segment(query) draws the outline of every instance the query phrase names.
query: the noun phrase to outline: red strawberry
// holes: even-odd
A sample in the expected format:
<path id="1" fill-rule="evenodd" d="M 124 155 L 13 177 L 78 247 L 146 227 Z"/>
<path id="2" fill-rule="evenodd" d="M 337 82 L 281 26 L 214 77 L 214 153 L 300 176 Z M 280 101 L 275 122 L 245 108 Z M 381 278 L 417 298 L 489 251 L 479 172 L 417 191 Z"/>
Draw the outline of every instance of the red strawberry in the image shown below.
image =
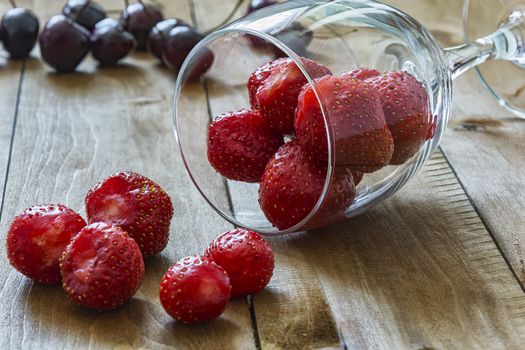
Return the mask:
<path id="1" fill-rule="evenodd" d="M 277 61 L 272 61 L 265 64 L 256 69 L 250 76 L 247 85 L 249 97 L 249 101 L 252 108 L 256 109 L 259 107 L 257 102 L 256 95 L 258 89 L 266 80 L 273 70 L 278 69 L 279 66 L 282 65 L 284 60 L 275 60 Z M 256 37 L 252 37 L 258 40 L 263 40 Z"/>
<path id="2" fill-rule="evenodd" d="M 173 215 L 173 206 L 170 198 L 162 188 L 151 180 L 139 174 L 131 172 L 121 172 L 112 175 L 96 185 L 89 191 L 85 199 L 87 216 L 90 222 L 108 222 L 122 227 L 138 244 L 145 258 L 160 252 L 164 249 L 168 242 L 170 222 Z"/>
<path id="3" fill-rule="evenodd" d="M 424 86 L 414 77 L 407 72 L 397 71 L 395 72 L 388 72 L 382 75 L 368 80 L 374 90 L 378 92 L 381 100 L 385 118 L 393 138 L 394 142 L 394 152 L 390 164 L 401 164 L 408 160 L 419 150 L 421 146 L 428 138 L 434 136 L 428 130 L 432 128 L 433 122 L 429 109 L 429 101 L 427 92 Z"/>
<path id="4" fill-rule="evenodd" d="M 250 78 L 248 87 L 252 101 L 253 99 L 253 91 L 256 91 L 255 96 L 256 102 L 251 105 L 259 108 L 263 117 L 271 128 L 283 134 L 294 134 L 294 128 L 293 122 L 294 118 L 294 112 L 297 105 L 297 98 L 302 88 L 308 81 L 297 65 L 289 58 L 282 58 L 262 67 L 254 72 Z M 329 69 L 320 64 L 305 58 L 301 58 L 304 68 L 313 79 L 332 74 Z"/>
<path id="5" fill-rule="evenodd" d="M 362 180 L 363 173 L 351 171 L 351 170 L 344 167 L 336 167 L 334 171 L 334 178 L 331 183 L 328 194 L 317 213 L 309 221 L 303 228 L 305 230 L 314 230 L 346 219 L 345 212 L 352 203 L 354 201 L 357 184 Z M 357 183 L 353 177 L 354 172 L 359 177 Z"/>
<path id="6" fill-rule="evenodd" d="M 159 295 L 161 303 L 165 310 L 169 315 L 177 320 L 188 324 L 208 321 L 219 317 L 225 309 L 230 299 L 231 291 L 230 279 L 224 269 L 214 262 L 205 257 L 196 255 L 183 258 L 178 261 L 168 269 L 161 282 Z"/>
<path id="7" fill-rule="evenodd" d="M 378 70 L 366 68 L 358 68 L 351 71 L 343 73 L 341 76 L 353 78 L 357 80 L 365 80 L 381 75 L 381 74 Z"/>
<path id="8" fill-rule="evenodd" d="M 224 268 L 230 278 L 232 289 L 231 293 L 232 297 L 243 296 L 257 293 L 266 287 L 272 276 L 274 267 L 274 257 L 270 245 L 258 233 L 242 229 L 235 229 L 222 234 L 214 240 L 206 250 L 206 256 Z"/>
<path id="9" fill-rule="evenodd" d="M 136 242 L 120 227 L 105 223 L 92 223 L 84 228 L 78 233 L 67 247 L 62 256 L 60 266 L 64 290 L 71 300 L 81 306 L 98 310 L 108 310 L 119 306 L 133 296 L 140 286 L 144 273 L 144 264 L 140 250 Z"/>
<path id="10" fill-rule="evenodd" d="M 87 224 L 81 216 L 69 208 L 61 204 L 52 204 L 32 207 L 27 209 L 13 219 L 8 233 L 6 242 L 8 258 L 12 266 L 28 277 L 40 283 L 47 284 L 58 284 L 60 280 L 59 258 L 70 240 Z"/>
<path id="11" fill-rule="evenodd" d="M 229 179 L 248 182 L 259 182 L 267 162 L 283 143 L 283 138 L 281 134 L 269 128 L 257 110 L 242 110 L 223 114 L 216 118 L 210 126 L 208 132 L 208 159 L 212 166 L 221 174 Z"/>
<path id="12" fill-rule="evenodd" d="M 385 121 L 378 95 L 371 88 L 366 82 L 362 82 L 349 77 L 335 76 L 327 76 L 316 80 L 316 86 L 333 126 L 333 133 L 335 141 L 335 161 L 337 165 L 347 166 L 352 170 L 363 172 L 373 172 L 387 165 L 391 158 L 393 150 L 393 140 Z M 325 124 L 317 98 L 311 86 L 306 84 L 300 95 L 295 120 L 297 138 L 306 149 L 318 156 L 321 161 L 327 161 L 327 141 Z"/>
<path id="13" fill-rule="evenodd" d="M 268 220 L 279 229 L 287 229 L 297 224 L 310 213 L 319 199 L 324 185 L 327 173 L 327 165 L 320 162 L 304 150 L 297 140 L 284 144 L 269 162 L 263 175 L 259 191 L 259 203 Z M 352 176 L 349 170 L 345 168 L 338 168 L 334 173 L 330 187 L 325 200 L 312 222 L 316 222 L 321 219 L 332 222 L 338 221 L 344 217 L 344 212 L 354 199 L 355 189 Z M 310 222 L 305 228 L 311 228 L 319 226 Z"/>

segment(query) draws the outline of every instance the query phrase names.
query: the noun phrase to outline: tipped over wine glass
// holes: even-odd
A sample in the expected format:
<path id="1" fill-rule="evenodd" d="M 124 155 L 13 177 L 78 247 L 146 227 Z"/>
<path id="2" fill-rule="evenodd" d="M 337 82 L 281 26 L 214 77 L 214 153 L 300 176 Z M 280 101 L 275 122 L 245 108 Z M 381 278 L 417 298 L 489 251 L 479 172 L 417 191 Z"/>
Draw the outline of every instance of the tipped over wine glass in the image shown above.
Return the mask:
<path id="1" fill-rule="evenodd" d="M 263 8 L 238 20 L 207 36 L 190 52 L 179 73 L 174 100 L 174 121 L 175 133 L 186 168 L 195 185 L 208 203 L 223 217 L 234 225 L 273 235 L 317 228 L 358 215 L 392 195 L 415 176 L 439 145 L 451 113 L 453 80 L 469 69 L 478 67 L 485 84 L 505 107 L 522 118 L 525 114 L 525 98 L 515 90 L 524 84 L 525 70 L 525 2 L 498 0 L 465 2 L 465 31 L 472 41 L 463 45 L 443 49 L 429 31 L 409 15 L 379 2 L 363 0 L 293 0 Z M 268 164 L 262 177 L 263 183 L 238 181 L 234 176 L 221 174 L 210 162 L 209 147 L 209 131 L 214 125 L 211 118 L 221 115 L 216 121 L 245 114 L 266 113 L 264 106 L 250 105 L 246 84 L 254 72 L 264 72 L 264 65 L 275 59 L 271 52 L 283 52 L 287 64 L 281 65 L 281 71 L 267 79 L 274 87 L 293 71 L 294 78 L 305 83 L 295 107 L 295 130 L 282 131 L 285 143 Z M 358 92 L 375 99 L 373 90 L 392 89 L 392 101 L 382 101 L 383 115 L 391 107 L 397 111 L 403 111 L 403 98 L 397 98 L 396 84 L 388 78 L 396 75 L 415 80 L 414 86 L 421 86 L 426 103 L 425 122 L 418 125 L 429 125 L 427 136 L 407 159 L 372 167 L 364 159 L 362 164 L 347 163 L 347 159 L 358 159 L 356 144 L 345 143 L 348 138 L 360 136 L 368 149 L 378 150 L 383 141 L 379 139 L 365 139 L 368 134 L 378 135 L 378 128 L 366 123 L 346 129 L 344 110 L 347 116 L 367 119 L 372 112 L 363 105 L 355 104 L 350 86 L 363 84 L 354 80 L 356 69 L 365 67 L 386 80 L 384 84 L 374 85 L 367 81 Z M 310 191 L 311 185 L 305 176 L 315 177 L 313 167 L 303 165 L 323 152 L 291 156 L 298 144 L 306 149 L 320 138 L 302 139 L 303 131 L 298 132 L 298 114 L 304 113 L 307 96 L 307 109 L 317 108 L 321 127 L 326 155 L 321 165 L 315 165 L 316 173 L 322 173 L 322 180 L 313 203 L 303 201 L 299 193 Z M 358 169 L 367 173 L 355 189 L 355 197 L 338 213 L 326 209 L 327 203 L 333 201 L 334 188 L 341 193 L 345 190 L 340 179 L 340 172 Z M 206 52 L 212 52 L 214 60 L 205 75 L 205 98 L 196 98 L 200 92 L 190 75 Z M 277 198 L 292 198 L 287 202 L 274 200 L 273 208 L 265 207 L 268 183 L 275 187 L 274 193 Z M 320 78 L 312 73 L 311 62 L 327 68 L 333 76 Z M 282 211 L 289 220 L 285 226 L 273 220 L 271 212 Z M 270 95 L 269 101 L 284 103 L 287 90 L 277 90 L 280 94 Z M 239 142 L 246 134 L 232 131 L 230 139 L 224 138 L 221 142 Z M 489 73 L 482 68 L 490 64 L 501 68 L 500 73 Z M 340 109 L 347 102 L 332 96 L 346 96 L 354 109 Z M 294 48 L 294 39 L 307 43 L 306 50 Z M 286 164 L 295 166 L 294 159 L 302 162 L 291 171 L 283 171 Z M 218 195 L 215 187 L 225 185 L 227 192 L 222 196 Z M 269 48 L 254 45 L 254 38 Z M 250 163 L 243 159 L 235 167 Z M 301 179 L 301 185 L 292 182 Z M 212 113 L 195 113 L 208 110 Z M 238 110 L 252 108 L 247 112 Z"/>

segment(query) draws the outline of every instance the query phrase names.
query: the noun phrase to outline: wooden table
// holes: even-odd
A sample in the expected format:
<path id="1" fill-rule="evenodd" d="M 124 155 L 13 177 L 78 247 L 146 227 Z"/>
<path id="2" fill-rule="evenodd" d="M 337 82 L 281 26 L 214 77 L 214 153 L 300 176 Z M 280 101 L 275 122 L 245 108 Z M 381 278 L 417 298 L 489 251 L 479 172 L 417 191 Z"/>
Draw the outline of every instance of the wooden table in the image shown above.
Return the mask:
<path id="1" fill-rule="evenodd" d="M 0 297 L 0 349 L 120 348 L 291 349 L 307 348 L 462 349 L 476 348 L 509 349 L 525 348 L 525 155 L 525 121 L 515 119 L 497 105 L 470 71 L 456 82 L 453 118 L 441 147 L 421 173 L 407 187 L 381 205 L 352 220 L 316 233 L 269 239 L 276 253 L 276 271 L 267 290 L 251 298 L 235 300 L 219 320 L 190 328 L 173 321 L 163 312 L 157 296 L 160 278 L 171 262 L 183 256 L 200 252 L 218 233 L 231 227 L 208 207 L 192 186 L 180 160 L 171 129 L 171 103 L 174 78 L 145 54 L 135 54 L 119 67 L 99 70 L 91 59 L 84 62 L 76 74 L 55 75 L 40 60 L 10 61 L 2 55 L 0 77 L 0 180 L 2 184 L 1 227 L 4 235 L 13 216 L 30 205 L 61 201 L 82 212 L 85 192 L 97 181 L 118 170 L 131 169 L 153 178 L 171 194 L 176 209 L 169 246 L 162 254 L 148 261 L 144 284 L 132 300 L 114 312 L 100 313 L 81 309 L 66 299 L 60 287 L 45 287 L 32 283 L 9 266 L 3 245 L 0 271 L 3 281 Z M 422 20 L 446 46 L 461 42 L 461 1 L 397 0 L 388 1 Z M 205 30 L 220 22 L 232 8 L 236 0 L 163 0 L 166 15 L 180 17 Z M 60 11 L 63 0 L 19 0 L 21 5 L 32 8 L 43 20 Z M 115 16 L 122 7 L 120 0 L 99 1 Z M 1 11 L 9 7 L 6 1 L 0 3 Z"/>

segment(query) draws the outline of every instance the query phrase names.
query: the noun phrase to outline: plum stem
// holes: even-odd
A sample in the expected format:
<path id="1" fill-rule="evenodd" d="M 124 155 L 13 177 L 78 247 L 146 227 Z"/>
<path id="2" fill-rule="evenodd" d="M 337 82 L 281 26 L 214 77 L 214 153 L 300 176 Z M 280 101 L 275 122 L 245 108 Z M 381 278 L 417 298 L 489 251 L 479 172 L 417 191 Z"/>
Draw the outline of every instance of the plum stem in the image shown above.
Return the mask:
<path id="1" fill-rule="evenodd" d="M 127 17 L 128 14 L 129 0 L 124 0 L 124 6 L 125 4 L 122 17 L 127 23 L 128 19 L 128 15 Z"/>
<path id="2" fill-rule="evenodd" d="M 11 3 L 12 8 L 17 8 L 17 4 L 16 4 L 15 0 L 9 0 L 10 5 Z"/>
<path id="3" fill-rule="evenodd" d="M 244 2 L 246 0 L 238 0 L 236 4 L 232 10 L 226 18 L 220 23 L 216 26 L 206 31 L 204 34 L 207 35 L 212 33 L 226 24 L 232 19 L 237 11 Z"/>

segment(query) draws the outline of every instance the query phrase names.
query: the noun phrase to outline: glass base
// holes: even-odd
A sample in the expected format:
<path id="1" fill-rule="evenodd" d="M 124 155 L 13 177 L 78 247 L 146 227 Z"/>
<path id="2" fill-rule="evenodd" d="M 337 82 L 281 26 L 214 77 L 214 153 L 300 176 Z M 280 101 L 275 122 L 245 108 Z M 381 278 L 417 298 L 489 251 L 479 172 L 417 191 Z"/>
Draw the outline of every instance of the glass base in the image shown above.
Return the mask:
<path id="1" fill-rule="evenodd" d="M 520 63 L 500 60 L 491 60 L 476 68 L 479 77 L 484 85 L 498 101 L 500 105 L 506 108 L 515 115 L 521 118 L 525 118 L 525 65 Z M 508 17 L 511 12 L 515 10 L 525 11 L 525 0 L 465 0 L 463 12 L 464 28 L 466 42 L 483 37 L 497 30 Z"/>

